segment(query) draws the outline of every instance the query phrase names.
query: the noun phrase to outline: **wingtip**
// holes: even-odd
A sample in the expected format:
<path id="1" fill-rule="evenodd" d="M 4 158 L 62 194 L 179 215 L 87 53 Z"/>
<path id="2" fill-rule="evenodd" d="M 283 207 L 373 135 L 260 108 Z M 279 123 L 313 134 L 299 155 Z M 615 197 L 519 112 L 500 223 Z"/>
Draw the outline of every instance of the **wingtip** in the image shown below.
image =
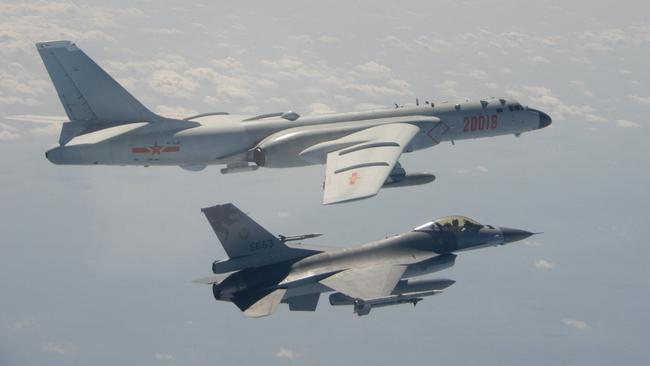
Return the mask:
<path id="1" fill-rule="evenodd" d="M 328 205 L 346 203 L 352 202 L 359 201 L 376 196 L 379 193 L 377 192 L 374 193 L 350 198 L 329 199 L 325 198 L 324 197 L 322 205 Z"/>
<path id="2" fill-rule="evenodd" d="M 220 207 L 235 206 L 231 203 L 225 203 L 223 204 L 217 204 L 212 206 L 201 208 L 201 212 L 205 213 L 206 212 L 213 209 Z"/>
<path id="3" fill-rule="evenodd" d="M 55 40 L 53 41 L 47 41 L 39 42 L 35 43 L 36 48 L 39 49 L 58 48 L 77 49 L 76 45 L 73 42 L 69 40 Z"/>

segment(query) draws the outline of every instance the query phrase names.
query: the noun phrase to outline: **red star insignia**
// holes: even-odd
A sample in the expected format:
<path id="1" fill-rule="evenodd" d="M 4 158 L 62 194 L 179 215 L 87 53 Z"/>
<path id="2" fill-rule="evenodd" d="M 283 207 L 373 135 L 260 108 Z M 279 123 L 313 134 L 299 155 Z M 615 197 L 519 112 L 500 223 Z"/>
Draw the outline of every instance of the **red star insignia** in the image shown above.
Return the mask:
<path id="1" fill-rule="evenodd" d="M 160 155 L 162 148 L 162 146 L 157 145 L 157 141 L 154 145 L 155 146 L 150 146 L 149 149 L 150 150 L 152 155 Z"/>

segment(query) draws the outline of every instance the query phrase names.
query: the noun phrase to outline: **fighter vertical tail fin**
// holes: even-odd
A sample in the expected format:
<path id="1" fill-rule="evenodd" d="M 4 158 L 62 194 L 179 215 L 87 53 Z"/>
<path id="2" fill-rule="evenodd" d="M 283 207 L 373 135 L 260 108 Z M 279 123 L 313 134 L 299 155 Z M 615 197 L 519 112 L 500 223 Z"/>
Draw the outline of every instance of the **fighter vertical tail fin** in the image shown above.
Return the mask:
<path id="1" fill-rule="evenodd" d="M 290 249 L 280 239 L 273 235 L 232 204 L 228 203 L 223 205 L 218 205 L 202 209 L 223 247 L 230 258 L 234 258 L 265 253 L 283 251 Z"/>
<path id="2" fill-rule="evenodd" d="M 153 121 L 159 118 L 144 106 L 127 91 L 72 42 L 68 41 L 37 42 L 36 46 L 71 123 L 62 130 L 61 141 L 68 140 L 77 135 L 119 125 L 136 122 Z"/>

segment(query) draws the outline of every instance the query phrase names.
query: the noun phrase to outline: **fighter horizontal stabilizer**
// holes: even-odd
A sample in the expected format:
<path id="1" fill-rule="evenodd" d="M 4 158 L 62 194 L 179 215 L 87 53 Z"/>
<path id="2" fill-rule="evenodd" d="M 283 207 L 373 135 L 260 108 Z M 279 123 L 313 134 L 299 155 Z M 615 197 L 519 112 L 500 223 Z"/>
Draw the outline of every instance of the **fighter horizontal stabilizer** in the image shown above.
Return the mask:
<path id="1" fill-rule="evenodd" d="M 232 300 L 239 309 L 244 312 L 244 315 L 248 317 L 255 318 L 271 315 L 276 309 L 283 297 L 287 289 L 277 289 L 273 290 L 253 291 L 246 291 L 238 293 Z"/>
<path id="2" fill-rule="evenodd" d="M 211 276 L 193 280 L 192 282 L 195 283 L 209 285 L 218 284 L 224 281 L 230 274 L 223 274 L 219 275 Z"/>

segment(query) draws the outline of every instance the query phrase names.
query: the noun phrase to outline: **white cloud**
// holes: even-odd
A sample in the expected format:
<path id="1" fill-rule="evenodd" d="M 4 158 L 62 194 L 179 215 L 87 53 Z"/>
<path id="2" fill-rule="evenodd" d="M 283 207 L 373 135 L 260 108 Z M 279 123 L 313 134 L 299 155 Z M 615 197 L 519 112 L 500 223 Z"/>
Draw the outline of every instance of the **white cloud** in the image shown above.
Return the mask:
<path id="1" fill-rule="evenodd" d="M 548 261 L 544 259 L 539 259 L 534 262 L 534 264 L 535 268 L 545 270 L 551 269 L 555 267 L 555 263 Z"/>
<path id="2" fill-rule="evenodd" d="M 356 69 L 360 72 L 364 74 L 377 77 L 378 76 L 386 76 L 392 73 L 390 68 L 386 66 L 373 61 L 356 66 Z"/>
<path id="3" fill-rule="evenodd" d="M 276 89 L 278 88 L 278 84 L 276 82 L 266 79 L 257 79 L 256 81 L 255 79 L 255 84 L 260 87 L 270 89 Z"/>
<path id="4" fill-rule="evenodd" d="M 184 99 L 188 99 L 192 96 L 198 85 L 192 78 L 187 77 L 173 70 L 157 70 L 151 75 L 149 83 L 151 88 L 160 93 L 171 96 Z"/>
<path id="5" fill-rule="evenodd" d="M 167 362 L 176 360 L 176 356 L 174 354 L 166 353 L 156 353 L 155 352 L 154 357 L 157 361 L 160 361 Z"/>
<path id="6" fill-rule="evenodd" d="M 539 108 L 546 109 L 553 119 L 564 120 L 570 117 L 592 121 L 601 121 L 602 117 L 597 115 L 595 108 L 588 105 L 575 105 L 564 102 L 548 88 L 543 86 L 524 86 L 523 90 L 530 100 Z M 520 92 L 515 91 L 509 93 L 518 94 Z"/>
<path id="7" fill-rule="evenodd" d="M 154 108 L 155 113 L 159 114 L 166 117 L 180 119 L 188 117 L 199 113 L 195 110 L 182 107 L 172 107 L 164 105 L 159 105 Z"/>
<path id="8" fill-rule="evenodd" d="M 295 354 L 293 351 L 286 348 L 280 348 L 275 354 L 275 356 L 279 358 L 283 358 L 287 359 L 292 360 L 294 359 L 296 355 Z"/>
<path id="9" fill-rule="evenodd" d="M 202 67 L 189 69 L 184 73 L 197 83 L 200 81 L 208 81 L 212 83 L 216 89 L 216 95 L 218 99 L 222 99 L 228 101 L 232 99 L 244 99 L 252 97 L 251 91 L 248 87 L 249 83 L 246 79 L 225 75 L 208 68 Z"/>
<path id="10" fill-rule="evenodd" d="M 143 32 L 161 36 L 167 36 L 184 34 L 184 32 L 176 28 L 145 28 L 144 27 Z"/>
<path id="11" fill-rule="evenodd" d="M 322 103 L 313 103 L 309 105 L 310 114 L 319 114 L 332 113 L 336 111 L 326 104 Z"/>
<path id="12" fill-rule="evenodd" d="M 6 141 L 18 139 L 20 136 L 20 134 L 16 128 L 7 124 L 1 123 L 0 124 L 0 141 Z"/>
<path id="13" fill-rule="evenodd" d="M 114 42 L 115 40 L 111 35 L 112 31 L 120 26 L 122 21 L 132 19 L 139 19 L 147 16 L 143 11 L 133 8 L 111 8 L 99 6 L 79 5 L 72 2 L 52 2 L 39 1 L 35 2 L 10 3 L 6 2 L 0 3 L 0 29 L 0 33 L 2 40 L 2 53 L 19 51 L 33 51 L 33 40 L 54 39 L 73 39 L 77 41 L 92 40 L 106 42 Z"/>
<path id="14" fill-rule="evenodd" d="M 650 105 L 650 96 L 643 96 L 635 95 L 631 95 L 628 97 L 637 103 L 644 105 Z"/>
<path id="15" fill-rule="evenodd" d="M 416 36 L 405 40 L 393 35 L 386 36 L 378 41 L 385 47 L 391 47 L 400 50 L 410 52 L 424 51 L 427 52 L 439 52 L 442 50 L 450 48 L 452 44 L 439 34 L 434 33 Z M 411 28 L 402 28 L 408 30 Z"/>
<path id="16" fill-rule="evenodd" d="M 616 125 L 617 127 L 626 128 L 637 128 L 641 126 L 638 123 L 631 121 L 623 119 L 620 119 L 616 121 Z"/>
<path id="17" fill-rule="evenodd" d="M 455 169 L 455 172 L 458 174 L 466 174 L 471 172 L 475 172 L 486 173 L 489 171 L 487 167 L 480 165 L 482 166 L 478 166 L 471 168 L 461 168 Z"/>
<path id="18" fill-rule="evenodd" d="M 238 60 L 232 57 L 226 57 L 228 58 L 212 60 L 211 63 L 214 67 L 231 72 L 237 73 L 239 74 L 244 72 L 245 68 L 243 64 Z"/>
<path id="19" fill-rule="evenodd" d="M 448 96 L 451 97 L 457 97 L 459 93 L 456 89 L 458 85 L 457 81 L 451 80 L 444 80 L 443 82 L 438 84 L 434 85 L 437 89 L 440 89 L 443 94 Z"/>
<path id="20" fill-rule="evenodd" d="M 526 245 L 532 247 L 537 247 L 542 246 L 542 243 L 536 240 L 526 239 L 522 242 Z"/>
<path id="21" fill-rule="evenodd" d="M 591 114 L 586 114 L 584 119 L 590 122 L 606 122 L 608 121 L 607 118 L 606 118 L 602 116 Z"/>
<path id="22" fill-rule="evenodd" d="M 573 55 L 574 56 L 570 56 L 569 59 L 570 61 L 578 64 L 589 65 L 593 64 L 592 60 L 589 58 L 585 56 L 581 56 Z"/>
<path id="23" fill-rule="evenodd" d="M 35 320 L 30 318 L 25 318 L 27 319 L 22 319 L 15 322 L 9 327 L 10 330 L 15 332 L 19 332 L 24 331 L 30 329 L 38 328 L 39 327 L 39 323 Z"/>
<path id="24" fill-rule="evenodd" d="M 305 43 L 308 45 L 310 45 L 314 43 L 314 41 L 312 37 L 308 35 L 304 34 L 302 35 L 293 35 L 289 36 L 290 39 Z"/>
<path id="25" fill-rule="evenodd" d="M 321 74 L 314 70 L 308 70 L 305 64 L 300 60 L 290 57 L 283 57 L 274 61 L 267 60 L 263 60 L 259 63 L 264 67 L 271 69 L 274 72 L 269 74 L 269 77 L 276 78 L 284 78 L 297 80 L 303 78 L 313 77 Z"/>
<path id="26" fill-rule="evenodd" d="M 339 43 L 340 41 L 340 39 L 334 36 L 328 35 L 322 35 L 319 39 L 321 42 L 329 44 Z"/>
<path id="27" fill-rule="evenodd" d="M 477 32 L 460 34 L 456 36 L 457 44 L 467 45 L 475 48 L 492 47 L 500 49 L 545 48 L 550 48 L 554 47 L 564 39 L 558 36 L 542 36 L 526 33 L 513 31 L 511 32 L 493 32 L 483 29 Z"/>
<path id="28" fill-rule="evenodd" d="M 38 127 L 32 128 L 28 131 L 33 135 L 48 136 L 55 136 L 60 134 L 61 129 L 61 125 L 59 124 L 51 124 L 42 127 Z"/>
<path id="29" fill-rule="evenodd" d="M 352 108 L 355 110 L 361 111 L 366 110 L 383 109 L 387 108 L 387 105 L 385 105 L 374 103 L 358 103 Z"/>
<path id="30" fill-rule="evenodd" d="M 74 343 L 67 341 L 59 342 L 53 341 L 44 343 L 42 347 L 42 351 L 62 355 L 68 355 L 76 353 L 78 350 L 78 346 Z"/>
<path id="31" fill-rule="evenodd" d="M 36 98 L 51 86 L 44 80 L 34 78 L 19 62 L 10 62 L 0 69 L 0 105 L 29 106 L 36 106 L 41 103 Z M 0 39 L 3 33 L 0 30 Z M 0 57 L 0 65 L 2 60 Z"/>
<path id="32" fill-rule="evenodd" d="M 538 55 L 536 55 L 528 58 L 531 62 L 536 63 L 550 64 L 550 61 L 546 58 L 542 56 Z"/>
<path id="33" fill-rule="evenodd" d="M 585 48 L 597 51 L 608 51 L 613 49 L 614 47 L 624 45 L 628 42 L 628 38 L 624 30 L 612 28 L 610 29 L 605 29 L 594 31 L 590 31 L 582 32 L 579 36 L 582 40 L 582 44 Z"/>
<path id="34" fill-rule="evenodd" d="M 412 93 L 409 89 L 403 87 L 393 88 L 382 85 L 366 84 L 361 84 L 356 83 L 350 84 L 343 88 L 350 91 L 358 92 L 370 97 L 402 96 L 407 95 Z"/>
<path id="35" fill-rule="evenodd" d="M 487 78 L 488 76 L 488 75 L 485 71 L 478 69 L 474 69 L 468 74 L 473 78 L 479 80 L 483 80 Z"/>
<path id="36" fill-rule="evenodd" d="M 566 318 L 561 321 L 566 325 L 573 328 L 583 330 L 588 328 L 589 326 L 585 321 L 573 319 Z"/>

